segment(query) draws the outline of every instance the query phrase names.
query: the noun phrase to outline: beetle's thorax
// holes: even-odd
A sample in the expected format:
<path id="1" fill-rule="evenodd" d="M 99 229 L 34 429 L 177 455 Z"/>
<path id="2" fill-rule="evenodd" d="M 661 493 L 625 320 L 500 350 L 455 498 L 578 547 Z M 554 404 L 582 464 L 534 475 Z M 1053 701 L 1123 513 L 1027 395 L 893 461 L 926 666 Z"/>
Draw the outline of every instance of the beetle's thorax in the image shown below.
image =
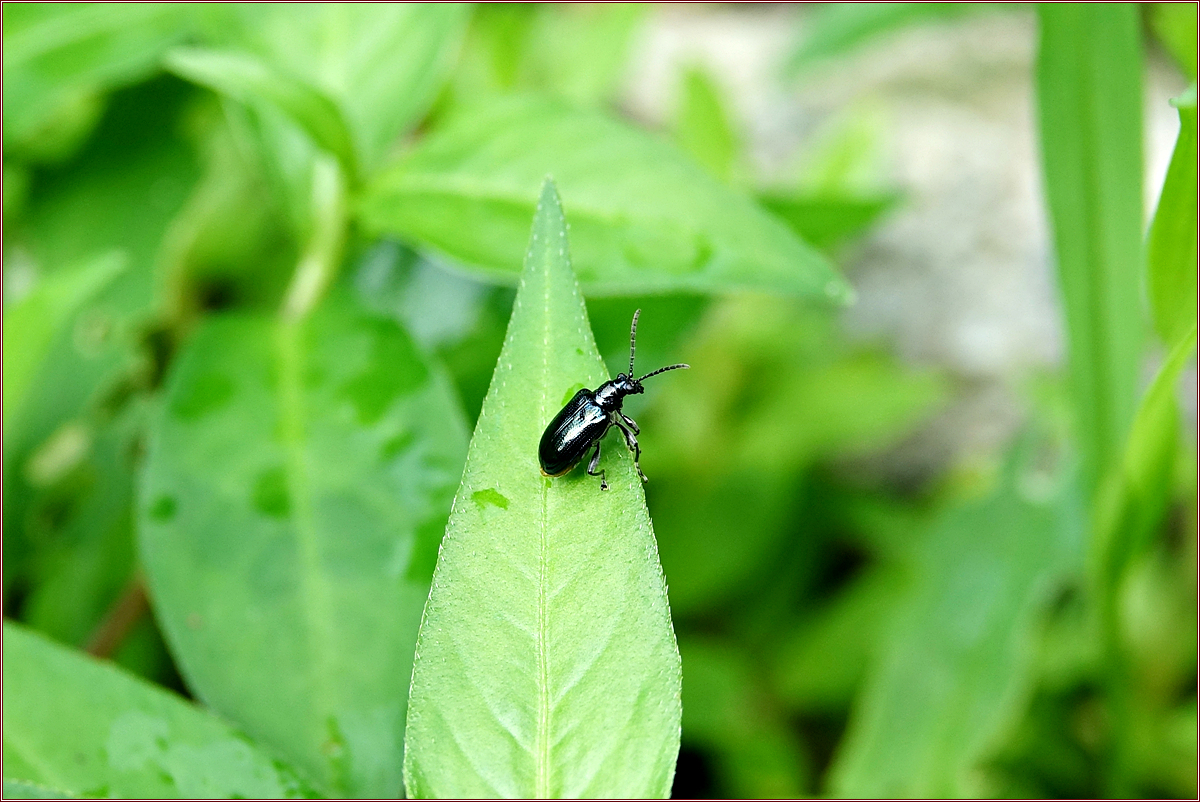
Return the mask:
<path id="1" fill-rule="evenodd" d="M 615 378 L 601 385 L 594 393 L 595 402 L 607 412 L 620 411 L 625 395 L 643 393 L 644 389 L 640 383 L 622 373 Z"/>

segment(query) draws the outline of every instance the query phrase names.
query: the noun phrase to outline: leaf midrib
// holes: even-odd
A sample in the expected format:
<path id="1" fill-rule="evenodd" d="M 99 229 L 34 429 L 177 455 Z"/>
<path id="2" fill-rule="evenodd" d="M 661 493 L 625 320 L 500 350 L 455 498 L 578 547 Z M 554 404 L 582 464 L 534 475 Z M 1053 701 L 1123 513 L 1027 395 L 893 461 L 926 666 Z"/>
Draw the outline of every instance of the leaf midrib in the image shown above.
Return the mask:
<path id="1" fill-rule="evenodd" d="M 311 484 L 304 449 L 306 415 L 301 380 L 303 365 L 301 334 L 302 322 L 282 321 L 277 324 L 276 344 L 279 373 L 279 400 L 286 483 L 292 506 L 291 522 L 300 553 L 301 606 L 306 630 L 309 658 L 307 667 L 312 679 L 314 694 L 319 701 L 310 708 L 318 718 L 313 731 L 320 733 L 324 725 L 321 714 L 332 715 L 334 711 L 329 650 L 320 648 L 321 643 L 332 643 L 334 629 L 328 613 L 331 607 L 328 585 L 321 571 L 318 535 L 311 504 Z M 340 791 L 344 778 L 333 776 L 328 780 Z M 325 767 L 333 768 L 331 759 Z"/>
<path id="2" fill-rule="evenodd" d="M 550 698 L 547 647 L 547 625 L 548 541 L 547 532 L 549 483 L 541 479 L 540 496 L 538 595 L 537 651 L 539 664 L 538 679 L 538 725 L 535 743 L 535 794 L 537 798 L 549 798 L 549 766 Z M 543 324 L 542 377 L 539 400 L 539 421 L 546 420 L 546 409 L 549 380 L 550 304 L 550 288 L 549 265 L 543 265 Z"/>
<path id="3" fill-rule="evenodd" d="M 387 192 L 376 191 L 372 193 L 376 199 L 386 199 L 397 195 L 426 194 L 493 203 L 502 203 L 528 209 L 528 194 L 517 187 L 461 180 L 457 177 L 403 170 L 400 174 L 400 181 L 389 186 Z M 615 211 L 605 210 L 581 200 L 574 194 L 571 200 L 571 211 L 573 218 L 589 218 L 612 226 L 628 224 L 633 219 L 630 215 Z M 659 215 L 652 218 L 643 213 L 638 213 L 640 218 L 657 220 L 679 230 L 696 231 L 696 227 L 679 225 L 676 218 Z M 761 211 L 764 216 L 769 213 L 758 207 L 752 199 L 739 196 L 735 191 L 729 190 L 732 195 L 741 199 L 754 211 Z M 799 238 L 789 232 L 789 236 L 799 242 Z"/>

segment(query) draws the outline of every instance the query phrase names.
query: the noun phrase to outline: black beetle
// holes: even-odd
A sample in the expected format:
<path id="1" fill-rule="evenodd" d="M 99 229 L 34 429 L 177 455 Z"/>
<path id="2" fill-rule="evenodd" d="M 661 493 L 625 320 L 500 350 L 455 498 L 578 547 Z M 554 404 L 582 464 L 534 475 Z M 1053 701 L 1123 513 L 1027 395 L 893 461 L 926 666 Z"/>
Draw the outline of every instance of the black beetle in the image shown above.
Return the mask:
<path id="1" fill-rule="evenodd" d="M 601 476 L 601 490 L 608 490 L 604 470 L 596 471 L 600 456 L 600 442 L 612 426 L 619 428 L 634 456 L 635 468 L 643 482 L 648 481 L 639 464 L 640 449 L 636 436 L 640 431 L 636 423 L 621 411 L 624 396 L 645 392 L 641 381 L 660 373 L 689 366 L 681 363 L 664 367 L 635 379 L 633 372 L 637 324 L 641 309 L 634 313 L 631 329 L 630 366 L 628 375 L 621 373 L 595 390 L 580 389 L 548 425 L 540 441 L 539 458 L 542 474 L 551 477 L 561 476 L 571 470 L 581 459 L 590 446 L 595 448 L 587 468 L 587 474 Z"/>

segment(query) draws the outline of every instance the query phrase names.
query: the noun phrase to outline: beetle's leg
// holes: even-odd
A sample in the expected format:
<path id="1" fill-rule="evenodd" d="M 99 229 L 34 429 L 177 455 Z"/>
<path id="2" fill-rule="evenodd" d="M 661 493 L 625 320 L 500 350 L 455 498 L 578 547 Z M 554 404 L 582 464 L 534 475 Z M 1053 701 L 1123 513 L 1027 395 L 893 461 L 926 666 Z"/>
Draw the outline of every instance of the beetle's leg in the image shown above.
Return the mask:
<path id="1" fill-rule="evenodd" d="M 635 435 L 640 434 L 640 430 L 635 421 L 634 421 L 623 413 L 618 411 L 618 414 L 625 424 Z"/>
<path id="2" fill-rule="evenodd" d="M 587 468 L 587 474 L 594 476 L 599 475 L 601 479 L 601 484 L 600 486 L 602 490 L 607 490 L 608 486 L 605 479 L 605 472 L 602 468 L 598 473 L 596 470 L 600 457 L 600 442 L 598 439 L 595 444 L 593 455 Z"/>
<path id="3" fill-rule="evenodd" d="M 634 457 L 635 467 L 639 476 L 643 482 L 647 482 L 648 478 L 641 470 L 639 461 L 640 457 L 640 446 L 636 438 L 635 434 L 628 429 L 621 423 L 616 423 L 617 427 L 621 430 L 626 442 Z"/>

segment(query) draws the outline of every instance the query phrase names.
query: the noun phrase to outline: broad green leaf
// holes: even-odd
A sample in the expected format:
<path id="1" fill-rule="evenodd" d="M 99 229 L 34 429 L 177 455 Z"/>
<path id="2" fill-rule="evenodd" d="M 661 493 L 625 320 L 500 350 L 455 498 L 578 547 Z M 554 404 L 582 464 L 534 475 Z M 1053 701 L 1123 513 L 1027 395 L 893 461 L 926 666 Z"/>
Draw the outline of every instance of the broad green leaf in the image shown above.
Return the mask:
<path id="1" fill-rule="evenodd" d="M 416 123 L 429 107 L 452 66 L 468 17 L 467 5 L 430 3 L 388 4 L 307 3 L 273 5 L 231 4 L 212 9 L 210 36 L 227 47 L 243 50 L 258 57 L 275 75 L 284 76 L 333 102 L 351 135 L 358 163 L 370 172 L 400 136 Z"/>
<path id="2" fill-rule="evenodd" d="M 47 788 L 37 784 L 14 780 L 4 779 L 3 784 L 3 798 L 8 799 L 67 799 L 73 797 L 63 792 Z"/>
<path id="3" fill-rule="evenodd" d="M 855 797 L 947 797 L 979 795 L 977 768 L 1013 724 L 1032 686 L 1037 614 L 1046 602 L 1051 583 L 1074 545 L 1065 537 L 1061 515 L 1052 499 L 1027 500 L 1017 488 L 1031 485 L 1030 468 L 1014 464 L 1000 487 L 987 497 L 946 510 L 914 552 L 909 590 L 898 599 L 880 650 L 854 710 L 831 771 L 831 795 Z"/>
<path id="4" fill-rule="evenodd" d="M 201 48 L 187 47 L 173 50 L 167 54 L 165 61 L 167 67 L 182 77 L 211 88 L 243 103 L 266 103 L 282 112 L 311 137 L 314 143 L 336 156 L 348 175 L 355 176 L 357 171 L 355 147 L 350 130 L 338 106 L 320 91 L 299 80 L 284 75 L 254 56 L 235 52 L 225 52 Z"/>
<path id="5" fill-rule="evenodd" d="M 799 194 L 792 195 L 773 192 L 759 196 L 760 203 L 785 221 L 802 239 L 823 250 L 862 233 L 897 205 L 899 200 L 898 196 L 885 194 L 861 197 L 847 195 Z"/>
<path id="6" fill-rule="evenodd" d="M 1143 397 L 1132 425 L 1122 459 L 1108 472 L 1097 508 L 1097 535 L 1104 554 L 1102 566 L 1110 585 L 1114 586 L 1133 554 L 1142 547 L 1165 511 L 1171 492 L 1171 478 L 1179 441 L 1179 411 L 1176 392 L 1180 374 L 1196 350 L 1196 325 L 1193 320 L 1190 330 L 1176 344 Z"/>
<path id="7" fill-rule="evenodd" d="M 434 349 L 447 367 L 461 396 L 468 421 L 472 426 L 477 418 L 503 343 L 507 321 L 511 314 L 513 291 L 484 284 L 421 256 L 394 240 L 384 239 L 365 250 L 353 268 L 353 282 L 364 305 L 396 318 L 425 348 Z"/>
<path id="8" fill-rule="evenodd" d="M 16 154 L 44 160 L 57 160 L 73 151 L 95 124 L 103 107 L 103 93 L 112 88 L 136 82 L 157 70 L 159 55 L 189 32 L 191 11 L 188 4 L 160 3 L 14 3 L 3 6 L 4 138 L 7 159 Z"/>
<path id="9" fill-rule="evenodd" d="M 474 11 L 466 32 L 458 62 L 453 72 L 450 93 L 455 97 L 511 91 L 524 83 L 523 69 L 529 49 L 532 26 L 537 14 L 544 13 L 545 5 L 529 3 L 481 3 Z"/>
<path id="10" fill-rule="evenodd" d="M 449 105 L 491 93 L 519 91 L 540 91 L 581 105 L 600 106 L 614 100 L 628 66 L 628 51 L 638 26 L 646 15 L 647 6 L 640 3 L 602 3 L 544 4 L 498 3 L 479 5 L 474 12 L 459 62 L 455 69 Z"/>
<path id="11" fill-rule="evenodd" d="M 466 445 L 465 425 L 446 380 L 393 322 L 374 316 L 343 295 L 333 295 L 302 323 L 255 315 L 217 316 L 200 328 L 176 359 L 152 430 L 139 500 L 140 547 L 155 609 L 184 676 L 199 698 L 301 767 L 330 795 L 383 797 L 399 795 L 405 703 L 417 626 Z"/>
<path id="12" fill-rule="evenodd" d="M 635 34 L 647 11 L 646 3 L 598 3 L 546 4 L 533 19 L 525 62 L 527 85 L 544 90 L 577 104 L 598 105 L 611 100 L 617 93 L 628 68 L 629 52 Z"/>
<path id="13" fill-rule="evenodd" d="M 674 136 L 677 143 L 715 176 L 726 181 L 732 178 L 739 147 L 737 136 L 722 102 L 719 88 L 705 71 L 696 66 L 685 72 L 674 122 Z"/>
<path id="14" fill-rule="evenodd" d="M 526 260 L 504 346 L 476 430 L 441 549 L 419 636 L 410 697 L 405 759 L 406 790 L 415 797 L 664 797 L 669 794 L 679 745 L 680 667 L 662 575 L 641 485 L 623 441 L 607 437 L 600 463 L 611 489 L 605 491 L 580 469 L 553 480 L 540 475 L 536 454 L 544 426 L 579 387 L 596 387 L 608 376 L 594 343 L 567 252 L 566 225 L 553 183 L 547 180 L 536 210 Z"/>
<path id="15" fill-rule="evenodd" d="M 853 292 L 825 259 L 745 196 L 722 185 L 668 144 L 597 112 L 576 110 L 557 101 L 527 97 L 498 100 L 465 109 L 369 186 L 360 209 L 363 224 L 373 233 L 394 235 L 440 251 L 473 267 L 489 279 L 509 283 L 516 280 L 526 227 L 539 183 L 550 172 L 572 202 L 572 240 L 578 276 L 588 294 L 625 294 L 661 291 L 712 292 L 744 287 L 845 301 Z"/>
<path id="16" fill-rule="evenodd" d="M 830 3 L 818 8 L 806 22 L 801 44 L 791 56 L 786 66 L 788 73 L 794 75 L 809 69 L 815 65 L 847 54 L 873 39 L 905 27 L 931 22 L 956 19 L 983 4 L 960 3 L 888 2 L 884 3 Z"/>
<path id="17" fill-rule="evenodd" d="M 1084 486 L 1092 493 L 1104 467 L 1117 460 L 1134 413 L 1143 338 L 1141 314 L 1142 212 L 1142 56 L 1136 8 L 1127 4 L 1045 4 L 1038 6 L 1041 36 L 1036 73 L 1044 179 L 1052 227 L 1058 278 L 1065 309 L 1070 380 L 1078 441 L 1083 458 Z"/>
<path id="18" fill-rule="evenodd" d="M 1194 84 L 1187 93 L 1172 102 L 1179 109 L 1180 127 L 1179 133 L 1147 240 L 1147 272 L 1148 292 L 1154 319 L 1158 333 L 1166 343 L 1176 343 L 1196 319 L 1197 263 L 1197 129 L 1196 90 Z"/>
<path id="19" fill-rule="evenodd" d="M 40 283 L 31 294 L 4 309 L 3 332 L 4 336 L 3 357 L 4 382 L 3 397 L 5 428 L 11 427 L 17 413 L 25 402 L 34 378 L 50 348 L 55 336 L 76 311 L 127 267 L 128 263 L 121 252 L 108 252 L 75 268 L 56 272 Z"/>
<path id="20" fill-rule="evenodd" d="M 1149 13 L 1150 26 L 1159 40 L 1179 65 L 1185 75 L 1195 82 L 1197 75 L 1197 17 L 1190 5 L 1184 3 L 1160 2 L 1151 5 Z"/>
<path id="21" fill-rule="evenodd" d="M 4 624 L 4 677 L 3 745 L 6 797 L 10 780 L 41 787 L 59 789 L 72 796 L 147 798 L 298 798 L 312 795 L 303 781 L 287 766 L 271 758 L 221 720 L 173 695 L 106 664 L 54 644 L 6 620 Z"/>
<path id="22" fill-rule="evenodd" d="M 707 638 L 693 638 L 679 641 L 684 675 L 683 740 L 690 745 L 702 745 L 715 754 L 720 790 L 729 796 L 749 799 L 797 798 L 805 795 L 811 782 L 803 745 L 779 710 L 771 705 L 757 678 L 755 667 L 746 651 L 734 645 Z"/>

